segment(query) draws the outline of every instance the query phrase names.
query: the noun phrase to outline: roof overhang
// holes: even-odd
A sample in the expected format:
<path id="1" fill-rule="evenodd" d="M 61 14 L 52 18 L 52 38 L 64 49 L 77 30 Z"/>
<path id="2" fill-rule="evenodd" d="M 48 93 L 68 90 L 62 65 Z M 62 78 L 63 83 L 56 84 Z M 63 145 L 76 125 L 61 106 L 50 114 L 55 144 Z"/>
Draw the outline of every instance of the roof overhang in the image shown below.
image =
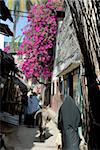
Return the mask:
<path id="1" fill-rule="evenodd" d="M 8 36 L 13 36 L 13 34 L 11 30 L 10 29 L 7 24 L 0 23 L 0 34 L 2 34 Z"/>
<path id="2" fill-rule="evenodd" d="M 61 71 L 57 76 L 59 77 L 69 73 L 70 72 L 75 69 L 79 67 L 80 65 L 80 61 L 76 61 L 72 63 L 68 66 L 68 67 Z"/>

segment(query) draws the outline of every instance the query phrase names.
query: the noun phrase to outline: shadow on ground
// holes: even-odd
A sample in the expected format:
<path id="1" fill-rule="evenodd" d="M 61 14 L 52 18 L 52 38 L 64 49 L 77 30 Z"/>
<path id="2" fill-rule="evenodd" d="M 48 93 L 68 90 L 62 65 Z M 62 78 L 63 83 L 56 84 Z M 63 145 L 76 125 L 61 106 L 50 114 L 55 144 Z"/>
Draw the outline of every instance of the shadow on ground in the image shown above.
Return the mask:
<path id="1" fill-rule="evenodd" d="M 45 140 L 46 140 L 52 136 L 54 135 L 50 133 L 48 128 L 46 128 L 45 134 L 46 135 L 41 137 L 41 139 L 38 133 L 36 136 L 34 142 L 45 142 Z"/>
<path id="2" fill-rule="evenodd" d="M 49 130 L 47 127 L 45 137 L 42 137 L 40 140 L 39 135 L 39 133 L 38 128 L 29 128 L 23 125 L 14 127 L 14 128 L 15 129 L 11 130 L 12 129 L 12 125 L 11 127 L 7 125 L 7 127 L 5 124 L 6 128 L 6 132 L 9 129 L 10 130 L 13 132 L 7 132 L 6 137 L 5 135 L 5 140 L 6 146 L 9 148 L 6 150 L 16 150 L 14 149 L 18 150 L 16 149 L 21 150 L 30 150 L 33 146 L 34 148 L 34 142 L 42 143 L 43 142 L 44 144 L 45 140 L 46 140 L 52 136 L 53 136 L 49 131 Z M 2 127 L 3 129 L 3 124 Z"/>

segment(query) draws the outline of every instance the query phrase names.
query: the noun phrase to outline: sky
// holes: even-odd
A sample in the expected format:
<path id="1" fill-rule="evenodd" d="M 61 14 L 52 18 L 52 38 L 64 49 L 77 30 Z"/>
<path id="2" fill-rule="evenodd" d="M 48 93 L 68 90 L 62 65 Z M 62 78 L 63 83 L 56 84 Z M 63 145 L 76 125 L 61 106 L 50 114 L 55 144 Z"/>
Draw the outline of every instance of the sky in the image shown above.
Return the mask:
<path id="1" fill-rule="evenodd" d="M 19 19 L 17 23 L 16 30 L 16 36 L 14 37 L 19 37 L 17 36 L 22 35 L 22 31 L 21 30 L 27 23 L 27 17 L 24 17 L 25 16 L 27 16 L 27 14 L 25 13 L 20 13 L 20 16 L 23 15 L 23 16 L 23 17 L 18 17 L 20 18 Z M 14 24 L 8 19 L 5 21 L 0 21 L 3 23 L 7 24 L 12 32 L 13 32 L 13 26 Z M 10 42 L 12 38 L 11 36 L 7 37 L 6 35 L 4 38 L 5 43 L 6 42 Z M 8 8 L 7 4 L 7 0 L 5 0 L 5 3 Z M 11 12 L 12 14 L 13 19 L 14 18 L 13 11 Z"/>
<path id="2" fill-rule="evenodd" d="M 21 30 L 27 23 L 27 18 L 25 17 L 20 17 L 17 23 L 16 30 L 16 37 L 20 35 L 22 35 L 22 31 Z M 13 32 L 13 23 L 7 19 L 7 21 L 2 21 L 2 22 L 7 24 L 12 32 Z M 5 36 L 4 40 L 5 42 L 10 41 L 11 41 L 12 37 L 8 36 L 10 37 Z M 26 14 L 25 15 L 26 17 Z"/>

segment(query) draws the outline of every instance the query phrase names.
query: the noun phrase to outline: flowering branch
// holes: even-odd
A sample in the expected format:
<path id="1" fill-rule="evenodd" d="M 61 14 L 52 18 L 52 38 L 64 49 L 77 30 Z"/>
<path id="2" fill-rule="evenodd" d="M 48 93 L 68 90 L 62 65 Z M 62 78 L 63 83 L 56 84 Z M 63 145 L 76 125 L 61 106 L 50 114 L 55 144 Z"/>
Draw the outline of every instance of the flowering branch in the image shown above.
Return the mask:
<path id="1" fill-rule="evenodd" d="M 19 48 L 18 53 L 18 55 L 23 55 L 24 57 L 22 67 L 22 69 L 24 73 L 27 78 L 35 77 L 37 80 L 42 77 L 42 78 L 47 79 L 53 74 L 49 68 L 50 59 L 51 60 L 52 60 L 52 56 L 49 55 L 48 51 L 54 46 L 57 27 L 56 15 L 54 11 L 54 7 L 50 1 L 51 0 L 47 0 L 49 1 L 44 5 L 45 4 L 35 4 L 31 9 L 28 16 L 28 25 L 23 29 L 23 33 L 24 37 L 23 41 Z"/>

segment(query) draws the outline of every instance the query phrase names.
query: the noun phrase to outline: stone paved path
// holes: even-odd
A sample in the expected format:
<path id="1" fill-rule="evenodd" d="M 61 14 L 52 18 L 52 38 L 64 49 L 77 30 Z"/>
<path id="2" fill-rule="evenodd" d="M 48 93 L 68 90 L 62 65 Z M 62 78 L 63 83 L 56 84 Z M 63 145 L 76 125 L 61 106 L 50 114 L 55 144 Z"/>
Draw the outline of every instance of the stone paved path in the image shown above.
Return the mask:
<path id="1" fill-rule="evenodd" d="M 28 128 L 24 126 L 23 125 L 18 127 L 14 132 L 8 135 L 5 139 L 6 143 L 10 149 L 8 150 L 56 150 L 56 146 L 55 142 L 57 135 L 58 131 L 55 124 L 54 124 L 51 119 L 51 121 L 47 124 L 47 129 L 48 129 L 46 133 L 46 139 L 42 142 L 41 143 L 38 137 L 39 133 L 38 134 L 38 129 L 36 128 Z"/>

